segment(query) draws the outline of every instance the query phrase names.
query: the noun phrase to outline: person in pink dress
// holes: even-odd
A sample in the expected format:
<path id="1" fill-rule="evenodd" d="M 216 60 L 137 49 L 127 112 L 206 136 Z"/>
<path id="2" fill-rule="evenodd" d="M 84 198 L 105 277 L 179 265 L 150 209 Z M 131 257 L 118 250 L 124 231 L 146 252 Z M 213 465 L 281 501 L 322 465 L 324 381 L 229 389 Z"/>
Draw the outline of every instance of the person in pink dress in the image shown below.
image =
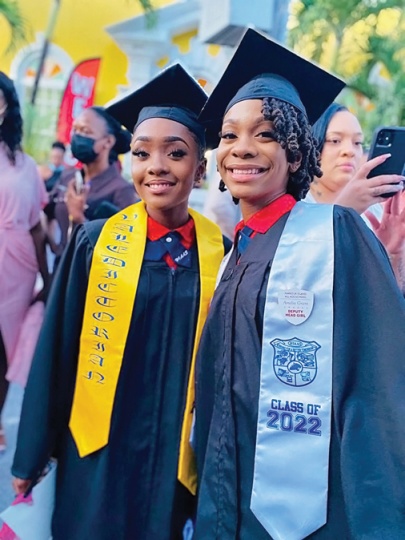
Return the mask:
<path id="1" fill-rule="evenodd" d="M 4 73 L 0 72 L 0 271 L 1 275 L 0 284 L 0 416 L 4 404 L 8 388 L 7 372 L 13 365 L 22 324 L 34 297 L 34 289 L 39 269 L 44 283 L 44 289 L 38 296 L 42 298 L 49 284 L 45 253 L 45 240 L 40 221 L 41 208 L 46 202 L 46 193 L 33 159 L 24 153 L 21 148 L 22 130 L 22 121 L 17 94 L 13 83 Z M 0 452 L 5 450 L 5 435 L 0 421 Z"/>

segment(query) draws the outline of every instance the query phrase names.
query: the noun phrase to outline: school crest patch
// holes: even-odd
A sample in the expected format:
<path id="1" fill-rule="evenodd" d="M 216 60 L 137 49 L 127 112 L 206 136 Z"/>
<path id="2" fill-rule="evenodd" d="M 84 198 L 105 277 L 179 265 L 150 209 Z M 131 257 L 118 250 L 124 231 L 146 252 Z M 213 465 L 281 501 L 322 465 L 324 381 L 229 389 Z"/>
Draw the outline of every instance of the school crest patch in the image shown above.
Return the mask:
<path id="1" fill-rule="evenodd" d="M 315 378 L 317 373 L 317 364 L 316 353 L 321 347 L 316 341 L 304 341 L 295 337 L 288 340 L 275 339 L 270 342 L 274 350 L 273 365 L 276 376 L 282 382 L 287 385 L 296 387 L 305 386 L 311 384 Z"/>

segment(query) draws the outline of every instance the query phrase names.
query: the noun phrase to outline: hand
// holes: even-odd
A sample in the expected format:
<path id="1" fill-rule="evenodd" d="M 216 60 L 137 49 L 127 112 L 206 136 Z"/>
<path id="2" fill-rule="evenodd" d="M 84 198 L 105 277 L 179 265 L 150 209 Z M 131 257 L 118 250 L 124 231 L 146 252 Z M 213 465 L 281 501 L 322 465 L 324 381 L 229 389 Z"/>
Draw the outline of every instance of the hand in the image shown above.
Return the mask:
<path id="1" fill-rule="evenodd" d="M 12 485 L 16 495 L 23 494 L 28 490 L 31 484 L 32 480 L 28 479 L 24 479 L 16 478 L 17 477 L 13 478 Z"/>
<path id="2" fill-rule="evenodd" d="M 87 207 L 86 202 L 88 191 L 88 186 L 84 185 L 82 192 L 79 194 L 76 193 L 75 185 L 75 181 L 73 178 L 68 184 L 67 189 L 65 195 L 65 202 L 67 206 L 68 212 L 70 217 L 74 223 L 83 223 L 85 220 L 84 212 Z"/>
<path id="3" fill-rule="evenodd" d="M 381 175 L 371 178 L 367 178 L 368 174 L 377 166 L 384 162 L 391 154 L 386 154 L 372 159 L 361 166 L 351 180 L 345 186 L 334 202 L 337 204 L 355 209 L 360 214 L 364 213 L 371 205 L 388 200 L 380 195 L 393 192 L 401 192 L 403 187 L 402 183 L 405 179 L 405 177 L 398 175 Z"/>
<path id="4" fill-rule="evenodd" d="M 39 174 L 43 181 L 46 181 L 52 177 L 53 172 L 48 165 L 44 164 L 38 166 L 38 170 Z"/>
<path id="5" fill-rule="evenodd" d="M 365 212 L 366 217 L 368 218 L 372 226 L 374 232 L 384 246 L 390 258 L 397 257 L 401 258 L 404 254 L 405 240 L 405 207 L 401 212 L 401 200 L 405 202 L 405 194 L 397 193 L 396 195 L 385 202 L 383 214 L 381 222 L 370 212 Z"/>
<path id="6" fill-rule="evenodd" d="M 31 305 L 39 301 L 43 302 L 45 304 L 47 300 L 50 288 L 50 282 L 43 286 L 43 287 L 35 296 L 31 303 Z"/>

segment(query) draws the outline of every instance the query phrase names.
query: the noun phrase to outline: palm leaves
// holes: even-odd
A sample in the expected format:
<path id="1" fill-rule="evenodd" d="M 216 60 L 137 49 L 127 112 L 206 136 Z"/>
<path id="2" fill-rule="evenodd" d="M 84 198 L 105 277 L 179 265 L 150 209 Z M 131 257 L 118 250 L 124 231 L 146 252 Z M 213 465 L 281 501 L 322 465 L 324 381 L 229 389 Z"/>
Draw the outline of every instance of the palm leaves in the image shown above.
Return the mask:
<path id="1" fill-rule="evenodd" d="M 26 34 L 27 32 L 25 19 L 23 17 L 17 0 L 0 0 L 0 16 L 3 16 L 10 25 L 11 35 L 10 43 L 6 52 L 10 52 L 16 49 L 16 48 L 21 42 L 26 40 Z M 155 12 L 152 0 L 137 0 L 147 16 L 148 24 L 152 24 L 155 20 Z"/>
<path id="2" fill-rule="evenodd" d="M 150 28 L 154 26 L 157 20 L 155 9 L 153 4 L 153 0 L 135 0 L 141 7 L 145 13 L 147 27 Z M 133 0 L 127 0 L 132 3 Z"/>
<path id="3" fill-rule="evenodd" d="M 8 47 L 6 52 L 10 52 L 16 48 L 17 44 L 26 39 L 26 30 L 25 21 L 21 13 L 17 0 L 0 0 L 0 14 L 6 19 L 10 26 L 11 30 L 11 36 L 10 43 Z"/>
<path id="4" fill-rule="evenodd" d="M 154 10 L 151 0 L 138 0 L 141 6 L 146 13 L 151 12 Z"/>

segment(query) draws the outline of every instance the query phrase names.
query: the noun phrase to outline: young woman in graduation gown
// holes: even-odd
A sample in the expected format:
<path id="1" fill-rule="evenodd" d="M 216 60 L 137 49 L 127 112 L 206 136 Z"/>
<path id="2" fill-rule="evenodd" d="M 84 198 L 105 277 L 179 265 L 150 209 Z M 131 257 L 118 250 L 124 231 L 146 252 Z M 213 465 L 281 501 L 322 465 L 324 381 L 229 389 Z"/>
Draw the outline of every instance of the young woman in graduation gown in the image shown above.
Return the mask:
<path id="1" fill-rule="evenodd" d="M 188 208 L 188 198 L 194 184 L 204 172 L 204 131 L 196 117 L 206 98 L 204 91 L 179 65 L 174 65 L 142 88 L 110 106 L 109 112 L 134 132 L 131 144 L 133 181 L 142 201 L 106 220 L 86 223 L 76 231 L 58 270 L 24 399 L 13 471 L 17 493 L 24 491 L 40 474 L 51 455 L 58 460 L 55 507 L 52 524 L 53 540 L 96 540 L 183 539 L 183 530 L 190 530 L 195 506 L 195 480 L 188 475 L 187 460 L 194 399 L 194 355 L 215 284 L 216 274 L 224 253 L 224 240 L 217 226 Z"/>
<path id="2" fill-rule="evenodd" d="M 213 540 L 388 539 L 405 538 L 405 433 L 403 429 L 405 370 L 403 362 L 405 307 L 383 248 L 354 211 L 345 208 L 296 202 L 304 196 L 313 175 L 320 175 L 316 150 L 309 126 L 340 90 L 331 76 L 324 86 L 326 73 L 249 29 L 199 118 L 213 129 L 222 116 L 217 162 L 222 179 L 241 207 L 243 220 L 237 228 L 234 250 L 226 257 L 201 340 L 196 370 L 196 420 L 195 437 L 199 485 L 195 540 Z"/>

